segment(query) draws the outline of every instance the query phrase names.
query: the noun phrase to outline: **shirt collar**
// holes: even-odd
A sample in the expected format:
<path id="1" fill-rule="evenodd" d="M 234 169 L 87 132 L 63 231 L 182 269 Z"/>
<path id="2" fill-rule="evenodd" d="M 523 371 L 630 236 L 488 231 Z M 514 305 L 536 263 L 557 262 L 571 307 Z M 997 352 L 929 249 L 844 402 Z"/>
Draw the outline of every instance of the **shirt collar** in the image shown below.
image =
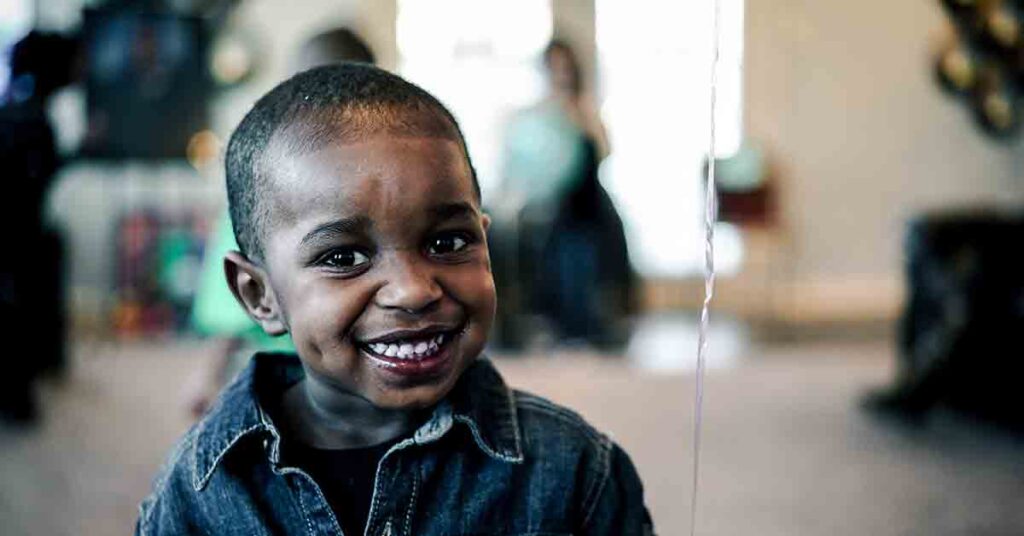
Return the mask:
<path id="1" fill-rule="evenodd" d="M 455 423 L 461 423 L 468 428 L 476 445 L 484 452 L 493 458 L 510 463 L 519 463 L 523 462 L 522 441 L 513 390 L 509 389 L 489 359 L 481 357 L 467 369 L 451 392 L 438 406 L 432 418 L 414 434 L 415 441 L 421 444 L 439 439 L 452 428 Z"/>
<path id="2" fill-rule="evenodd" d="M 287 387 L 303 377 L 301 365 L 294 354 L 257 353 L 244 371 L 225 390 L 209 413 L 197 426 L 193 448 L 193 486 L 198 491 L 205 487 L 220 461 L 245 438 L 263 436 L 270 460 L 275 466 L 279 461 L 280 434 L 260 404 L 260 399 L 280 393 Z M 468 367 L 448 396 L 437 405 L 431 418 L 413 434 L 412 442 L 423 444 L 438 440 L 451 430 L 459 422 L 468 428 L 476 446 L 492 458 L 511 463 L 523 462 L 522 444 L 513 391 L 508 388 L 489 359 L 482 357 Z"/>

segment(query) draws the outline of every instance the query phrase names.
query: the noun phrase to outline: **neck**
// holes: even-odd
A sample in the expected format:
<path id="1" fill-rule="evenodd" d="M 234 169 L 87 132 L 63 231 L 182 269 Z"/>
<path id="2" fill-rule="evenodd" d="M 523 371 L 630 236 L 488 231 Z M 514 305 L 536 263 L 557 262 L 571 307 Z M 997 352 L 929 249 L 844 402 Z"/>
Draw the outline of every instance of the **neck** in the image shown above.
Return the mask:
<path id="1" fill-rule="evenodd" d="M 367 400 L 307 374 L 305 379 L 285 392 L 283 403 L 290 431 L 299 441 L 313 447 L 335 449 L 367 447 L 390 441 L 413 430 L 421 423 L 424 414 L 420 411 L 384 409 L 375 406 Z"/>

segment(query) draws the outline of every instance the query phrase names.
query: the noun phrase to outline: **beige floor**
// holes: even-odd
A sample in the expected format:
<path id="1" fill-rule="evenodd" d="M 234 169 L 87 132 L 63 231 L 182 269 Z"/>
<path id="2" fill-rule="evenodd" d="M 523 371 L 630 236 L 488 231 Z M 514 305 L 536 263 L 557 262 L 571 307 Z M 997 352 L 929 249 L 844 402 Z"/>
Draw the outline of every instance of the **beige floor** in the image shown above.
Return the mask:
<path id="1" fill-rule="evenodd" d="M 924 431 L 908 432 L 867 419 L 855 407 L 860 392 L 889 378 L 892 350 L 887 344 L 845 342 L 745 348 L 708 372 L 697 533 L 702 535 L 951 536 L 1024 534 L 1024 442 L 999 432 L 944 416 Z M 132 530 L 136 504 L 146 492 L 153 472 L 172 441 L 188 424 L 178 406 L 180 387 L 204 347 L 196 342 L 170 341 L 163 343 L 119 345 L 91 343 L 77 346 L 73 373 L 63 384 L 46 386 L 46 425 L 28 434 L 0 429 L 0 535 L 32 535 L 125 534 Z M 566 355 L 556 358 L 501 359 L 498 363 L 511 382 L 576 408 L 622 443 L 634 458 L 645 482 L 648 502 L 661 535 L 688 535 L 690 494 L 693 377 L 684 367 L 642 368 L 633 361 Z M 679 347 L 680 360 L 689 360 L 690 348 Z"/>

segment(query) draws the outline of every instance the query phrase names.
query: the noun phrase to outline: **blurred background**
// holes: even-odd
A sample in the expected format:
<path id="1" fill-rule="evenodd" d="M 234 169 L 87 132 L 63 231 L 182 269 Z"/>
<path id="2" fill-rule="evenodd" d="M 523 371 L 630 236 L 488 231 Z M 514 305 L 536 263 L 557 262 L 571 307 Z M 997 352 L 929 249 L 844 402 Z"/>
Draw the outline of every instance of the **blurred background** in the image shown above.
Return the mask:
<path id="1" fill-rule="evenodd" d="M 630 451 L 646 484 L 646 498 L 660 535 L 685 534 L 690 522 L 697 322 L 703 293 L 703 209 L 710 129 L 713 1 L 585 0 L 4 0 L 0 5 L 0 168 L 5 178 L 0 213 L 8 245 L 0 256 L 0 322 L 7 340 L 0 392 L 0 532 L 6 535 L 128 533 L 161 459 L 255 347 L 289 344 L 261 339 L 227 293 L 216 266 L 232 242 L 224 209 L 223 148 L 233 128 L 259 96 L 297 70 L 340 58 L 376 62 L 435 93 L 460 120 L 494 224 L 490 238 L 501 311 L 488 352 L 511 383 L 575 408 Z M 813 2 L 809 0 L 721 0 L 716 125 L 718 287 L 712 309 L 697 520 L 699 534 L 1024 535 L 1024 400 L 1020 386 L 1024 315 L 1024 150 L 1018 130 L 1024 71 L 1023 1 L 997 0 Z"/>

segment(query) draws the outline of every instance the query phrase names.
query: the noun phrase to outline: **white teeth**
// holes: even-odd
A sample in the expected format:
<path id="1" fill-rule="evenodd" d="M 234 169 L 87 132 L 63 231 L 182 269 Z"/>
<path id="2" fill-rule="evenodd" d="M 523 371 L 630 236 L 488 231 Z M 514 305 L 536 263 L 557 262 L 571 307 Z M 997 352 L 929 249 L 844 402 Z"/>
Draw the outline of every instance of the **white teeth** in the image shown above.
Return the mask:
<path id="1" fill-rule="evenodd" d="M 446 334 L 442 333 L 427 339 L 402 343 L 370 343 L 367 346 L 372 352 L 379 355 L 401 359 L 410 359 L 414 357 L 422 357 L 435 354 L 446 341 Z"/>

